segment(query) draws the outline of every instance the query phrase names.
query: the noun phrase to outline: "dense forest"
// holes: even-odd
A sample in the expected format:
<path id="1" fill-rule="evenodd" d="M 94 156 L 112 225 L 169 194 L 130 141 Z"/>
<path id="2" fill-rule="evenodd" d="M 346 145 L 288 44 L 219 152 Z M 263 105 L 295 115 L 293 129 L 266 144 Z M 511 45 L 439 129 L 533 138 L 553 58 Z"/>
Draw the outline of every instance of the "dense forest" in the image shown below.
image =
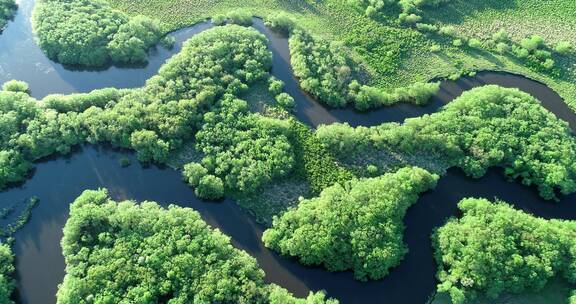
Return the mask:
<path id="1" fill-rule="evenodd" d="M 0 243 L 0 303 L 5 304 L 9 304 L 13 303 L 11 296 L 16 285 L 13 276 L 14 268 L 13 264 L 14 258 L 11 248 L 6 244 Z"/>
<path id="2" fill-rule="evenodd" d="M 404 230 L 403 219 L 408 208 L 417 201 L 419 194 L 435 187 L 438 176 L 419 168 L 404 168 L 395 173 L 385 174 L 376 178 L 353 180 L 342 184 L 336 184 L 323 190 L 319 197 L 300 201 L 297 208 L 288 210 L 279 217 L 274 218 L 272 227 L 265 231 L 262 239 L 266 246 L 285 255 L 298 257 L 299 261 L 306 265 L 322 265 L 331 271 L 353 270 L 355 278 L 361 280 L 380 279 L 387 275 L 391 267 L 398 265 L 408 249 L 403 242 L 403 234 Z"/>
<path id="3" fill-rule="evenodd" d="M 15 12 L 17 8 L 17 6 L 14 0 L 0 0 L 0 34 L 6 25 L 9 19 L 11 19 Z"/>
<path id="4" fill-rule="evenodd" d="M 250 191 L 274 176 L 286 174 L 292 166 L 292 150 L 286 139 L 286 124 L 254 114 L 249 114 L 244 102 L 231 97 L 246 91 L 249 84 L 267 79 L 271 61 L 271 54 L 266 48 L 266 38 L 254 30 L 233 25 L 211 29 L 194 37 L 187 42 L 182 51 L 162 67 L 158 75 L 150 79 L 144 88 L 131 90 L 102 89 L 86 94 L 77 94 L 68 96 L 52 95 L 38 101 L 29 96 L 27 86 L 19 82 L 8 82 L 0 93 L 1 132 L 0 173 L 0 186 L 4 187 L 10 183 L 24 179 L 31 168 L 34 160 L 57 153 L 67 154 L 73 146 L 84 142 L 97 143 L 106 142 L 116 146 L 135 149 L 141 161 L 165 163 L 170 152 L 180 148 L 199 132 L 196 144 L 205 155 L 202 165 L 214 175 L 226 182 L 226 186 L 233 190 Z M 207 178 L 203 183 L 203 189 L 219 183 L 217 178 Z M 225 134 L 229 137 L 214 136 L 218 133 Z M 239 170 L 250 166 L 251 170 Z"/>
<path id="5" fill-rule="evenodd" d="M 574 36 L 553 39 L 555 35 L 498 29 L 485 36 L 458 26 L 469 15 L 490 11 L 498 0 L 479 4 L 475 1 L 431 0 L 222 1 L 128 0 L 38 0 L 32 19 L 39 46 L 53 61 L 85 69 L 100 69 L 111 65 L 145 65 L 150 50 L 160 43 L 170 47 L 166 32 L 212 17 L 213 28 L 195 35 L 142 88 L 126 89 L 105 88 L 86 93 L 33 98 L 27 82 L 5 81 L 0 92 L 0 191 L 30 177 L 35 162 L 49 156 L 67 154 L 81 144 L 106 144 L 135 151 L 137 158 L 143 163 L 171 164 L 176 158 L 184 180 L 204 201 L 231 197 L 269 227 L 261 238 L 266 247 L 303 264 L 320 266 L 330 271 L 351 271 L 359 281 L 380 280 L 401 263 L 408 250 L 404 238 L 404 216 L 422 193 L 433 190 L 441 174 L 451 167 L 460 167 L 469 177 L 481 178 L 490 167 L 499 166 L 509 178 L 537 188 L 541 197 L 550 200 L 576 192 L 576 138 L 568 125 L 544 108 L 537 99 L 516 89 L 488 86 L 470 90 L 434 113 L 396 123 L 354 128 L 344 122 L 311 128 L 296 119 L 296 101 L 284 89 L 284 83 L 271 75 L 272 48 L 264 35 L 251 28 L 253 15 L 264 16 L 267 25 L 288 36 L 291 66 L 301 88 L 329 108 L 366 111 L 403 102 L 422 106 L 441 89 L 438 79 L 453 79 L 487 69 L 513 71 L 546 82 L 576 109 L 573 72 Z M 57 293 L 57 303 L 287 303 L 304 304 L 339 303 L 320 290 L 300 299 L 282 287 L 268 283 L 255 258 L 234 247 L 228 237 L 207 225 L 195 210 L 173 206 L 164 209 L 154 202 L 114 202 L 105 190 L 86 191 L 72 204 L 62 243 L 67 274 Z M 555 277 L 576 285 L 575 222 L 541 219 L 500 202 L 471 198 L 460 201 L 460 214 L 432 233 L 438 272 L 438 292 L 448 295 L 454 304 L 541 289 Z M 0 243 L 0 303 L 12 303 L 14 260 L 10 247 Z M 25 205 L 23 215 L 1 232 L 0 237 L 9 237 L 25 223 L 38 200 L 34 197 Z M 12 0 L 0 0 L 0 31 L 17 8 Z M 441 11 L 463 14 L 450 20 L 443 19 Z M 559 29 L 573 21 L 558 20 Z M 513 1 L 519 7 L 534 0 Z M 576 304 L 575 290 L 569 302 Z"/>
<path id="6" fill-rule="evenodd" d="M 440 282 L 437 291 L 449 293 L 453 304 L 465 303 L 480 296 L 486 296 L 491 300 L 504 293 L 520 293 L 526 290 L 539 290 L 555 276 L 560 276 L 572 284 L 576 283 L 576 258 L 575 245 L 576 221 L 545 220 L 515 209 L 503 202 L 492 203 L 484 199 L 464 199 L 458 205 L 463 214 L 461 218 L 452 218 L 433 235 L 433 245 L 435 249 L 436 260 L 439 267 L 438 278 Z"/>
<path id="7" fill-rule="evenodd" d="M 165 31 L 159 22 L 153 19 L 142 16 L 131 17 L 119 11 L 113 9 L 105 1 L 81 0 L 64 1 L 60 0 L 40 0 L 35 7 L 33 18 L 33 27 L 39 39 L 39 45 L 49 58 L 64 64 L 86 67 L 101 67 L 111 62 L 117 64 L 139 64 L 147 62 L 147 53 L 150 48 L 160 42 Z"/>
<path id="8" fill-rule="evenodd" d="M 266 284 L 264 280 L 264 272 L 259 268 L 255 259 L 232 246 L 228 237 L 210 227 L 203 221 L 198 213 L 190 209 L 173 206 L 163 209 L 153 202 L 136 203 L 128 201 L 118 203 L 111 200 L 105 190 L 86 191 L 70 206 L 70 217 L 65 226 L 62 246 L 67 266 L 64 280 L 58 291 L 58 303 L 118 303 L 122 302 L 139 303 L 269 303 L 281 304 L 290 303 L 313 304 L 328 303 L 337 304 L 336 300 L 327 300 L 322 293 L 311 294 L 305 299 L 297 299 L 279 286 Z"/>
<path id="9" fill-rule="evenodd" d="M 505 168 L 505 173 L 511 177 L 520 179 L 524 185 L 537 185 L 541 196 L 547 199 L 554 199 L 559 191 L 563 194 L 573 193 L 576 189 L 576 140 L 567 124 L 542 107 L 538 100 L 516 89 L 509 89 L 496 86 L 484 86 L 466 92 L 436 113 L 406 120 L 403 124 L 390 123 L 370 128 L 361 127 L 354 129 L 346 125 L 334 124 L 320 127 L 316 135 L 334 155 L 349 156 L 362 153 L 372 147 L 383 150 L 390 148 L 408 153 L 424 152 L 447 162 L 451 166 L 459 166 L 469 175 L 476 178 L 482 177 L 490 166 L 500 166 Z"/>

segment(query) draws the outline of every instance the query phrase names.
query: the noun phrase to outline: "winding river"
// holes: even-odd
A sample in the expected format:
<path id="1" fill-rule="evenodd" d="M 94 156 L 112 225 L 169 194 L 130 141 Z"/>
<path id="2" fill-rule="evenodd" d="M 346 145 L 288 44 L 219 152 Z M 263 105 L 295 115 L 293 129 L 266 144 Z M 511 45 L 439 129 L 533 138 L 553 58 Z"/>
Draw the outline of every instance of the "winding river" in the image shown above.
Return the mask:
<path id="1" fill-rule="evenodd" d="M 351 272 L 330 273 L 322 269 L 301 266 L 295 260 L 282 258 L 262 246 L 260 239 L 264 229 L 229 199 L 221 203 L 206 203 L 197 199 L 190 188 L 181 181 L 180 173 L 174 170 L 139 164 L 132 153 L 87 145 L 67 157 L 59 157 L 38 163 L 33 177 L 18 187 L 0 193 L 0 203 L 8 204 L 34 196 L 40 197 L 40 203 L 33 211 L 31 221 L 16 234 L 15 250 L 18 287 L 18 303 L 54 303 L 58 283 L 63 279 L 65 267 L 59 244 L 70 204 L 84 189 L 107 188 L 114 199 L 155 200 L 165 205 L 172 203 L 196 209 L 207 222 L 231 237 L 234 244 L 254 256 L 266 273 L 267 281 L 276 283 L 303 297 L 311 290 L 325 289 L 330 296 L 340 299 L 342 303 L 424 303 L 435 288 L 435 266 L 430 245 L 430 235 L 433 228 L 442 225 L 446 218 L 457 214 L 456 202 L 465 197 L 500 198 L 513 204 L 518 208 L 545 218 L 576 219 L 576 195 L 564 196 L 560 202 L 553 203 L 542 200 L 534 188 L 507 181 L 500 169 L 492 169 L 481 179 L 475 180 L 465 177 L 459 169 L 452 169 L 440 180 L 436 189 L 422 195 L 417 204 L 409 209 L 405 219 L 405 240 L 410 250 L 402 263 L 383 280 L 364 283 L 354 281 Z M 143 85 L 146 79 L 155 74 L 165 60 L 179 51 L 183 41 L 211 25 L 204 23 L 172 33 L 178 43 L 173 50 L 158 49 L 153 51 L 149 65 L 139 69 L 121 69 L 113 67 L 103 71 L 71 71 L 47 59 L 37 47 L 30 29 L 29 18 L 35 0 L 21 0 L 18 14 L 15 19 L 0 36 L 0 83 L 13 78 L 28 81 L 34 96 L 39 98 L 51 93 L 85 92 L 102 87 L 137 87 Z M 540 83 L 515 75 L 487 72 L 455 81 L 447 81 L 442 84 L 440 93 L 425 108 L 402 104 L 364 114 L 348 109 L 329 110 L 301 91 L 290 67 L 287 40 L 265 28 L 260 20 L 256 19 L 254 26 L 268 37 L 274 56 L 272 73 L 286 83 L 286 89 L 297 101 L 297 117 L 313 127 L 323 123 L 348 122 L 352 125 L 375 125 L 383 122 L 396 121 L 433 112 L 470 88 L 490 83 L 519 88 L 541 99 L 544 106 L 575 128 L 576 117 L 557 94 Z M 124 156 L 132 159 L 132 166 L 120 168 L 119 159 Z"/>

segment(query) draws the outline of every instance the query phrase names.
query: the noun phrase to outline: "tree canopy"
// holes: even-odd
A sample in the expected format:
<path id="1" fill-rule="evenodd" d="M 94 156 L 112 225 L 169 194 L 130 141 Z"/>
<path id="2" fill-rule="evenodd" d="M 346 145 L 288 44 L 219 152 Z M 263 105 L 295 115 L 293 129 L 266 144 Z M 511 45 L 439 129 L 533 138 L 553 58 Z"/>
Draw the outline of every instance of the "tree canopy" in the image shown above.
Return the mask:
<path id="1" fill-rule="evenodd" d="M 0 242 L 0 303 L 5 304 L 10 304 L 15 303 L 10 299 L 16 285 L 12 276 L 14 269 L 13 263 L 14 257 L 12 252 L 9 246 Z"/>
<path id="2" fill-rule="evenodd" d="M 292 165 L 292 149 L 286 138 L 287 123 L 250 113 L 245 102 L 234 97 L 244 93 L 250 84 L 267 79 L 271 63 L 271 54 L 266 47 L 266 38 L 253 29 L 232 25 L 228 25 L 203 32 L 188 40 L 180 53 L 172 58 L 162 67 L 157 75 L 148 80 L 142 89 L 104 89 L 82 94 L 65 95 L 51 95 L 38 102 L 23 91 L 24 84 L 9 82 L 0 93 L 0 187 L 24 179 L 31 168 L 33 161 L 52 154 L 69 152 L 72 146 L 87 142 L 92 143 L 110 143 L 116 146 L 135 149 L 141 161 L 164 163 L 169 154 L 194 139 L 199 130 L 197 145 L 208 157 L 203 165 L 211 164 L 210 173 L 222 179 L 231 190 L 248 191 L 273 178 L 288 173 Z M 251 170 L 240 170 L 246 165 Z"/>
<path id="3" fill-rule="evenodd" d="M 285 255 L 298 257 L 299 261 L 306 265 L 322 265 L 330 271 L 354 270 L 354 277 L 360 280 L 380 279 L 387 275 L 390 268 L 399 264 L 408 249 L 403 242 L 403 219 L 407 209 L 418 200 L 418 194 L 435 187 L 438 176 L 419 168 L 402 168 L 395 173 L 386 174 L 376 178 L 353 180 L 343 184 L 336 184 L 323 190 L 318 197 L 301 201 L 297 208 L 290 209 L 280 216 L 274 218 L 272 227 L 264 232 L 263 241 L 266 246 Z"/>
<path id="4" fill-rule="evenodd" d="M 439 292 L 448 292 L 454 304 L 464 303 L 481 295 L 494 299 L 504 293 L 520 293 L 526 289 L 536 290 L 541 289 L 553 276 L 561 276 L 572 284 L 576 283 L 576 237 L 576 221 L 545 220 L 514 209 L 504 202 L 492 203 L 486 199 L 463 199 L 458 205 L 463 214 L 460 219 L 452 218 L 433 234 L 433 245 L 438 266 Z"/>
<path id="5" fill-rule="evenodd" d="M 542 197 L 552 199 L 556 197 L 556 191 L 566 194 L 576 192 L 576 140 L 566 122 L 560 120 L 547 110 L 533 97 L 516 89 L 510 89 L 491 85 L 469 90 L 437 112 L 430 115 L 408 119 L 402 124 L 392 123 L 370 128 L 359 127 L 355 130 L 346 125 L 333 125 L 320 127 L 316 135 L 328 148 L 337 154 L 362 153 L 365 146 L 375 146 L 381 150 L 391 147 L 409 152 L 424 151 L 438 158 L 447 159 L 451 165 L 460 167 L 469 175 L 477 178 L 483 176 L 490 166 L 504 166 L 506 174 L 514 178 L 519 178 L 525 185 L 536 185 Z"/>
<path id="6" fill-rule="evenodd" d="M 245 252 L 234 248 L 230 243 L 230 239 L 217 230 L 210 228 L 201 218 L 199 214 L 191 209 L 172 206 L 164 209 L 153 202 L 136 203 L 129 201 L 117 203 L 109 198 L 106 190 L 86 191 L 70 206 L 70 217 L 65 225 L 62 246 L 66 264 L 66 275 L 57 293 L 57 301 L 62 304 L 103 303 L 252 303 L 337 304 L 336 300 L 327 300 L 323 293 L 310 294 L 307 299 L 295 299 L 289 292 L 276 285 L 269 285 L 264 282 L 264 273 L 258 266 L 256 260 Z"/>
<path id="7" fill-rule="evenodd" d="M 112 9 L 107 2 L 99 0 L 39 0 L 35 7 L 33 17 L 33 27 L 39 39 L 39 45 L 49 58 L 68 65 L 76 65 L 86 67 L 100 67 L 110 62 L 122 64 L 147 63 L 147 50 L 159 42 L 163 35 L 164 31 L 158 21 L 142 16 L 131 17 L 119 11 Z"/>
<path id="8" fill-rule="evenodd" d="M 17 6 L 14 0 L 0 0 L 0 32 L 3 30 L 8 21 L 8 20 L 12 18 L 17 8 Z"/>

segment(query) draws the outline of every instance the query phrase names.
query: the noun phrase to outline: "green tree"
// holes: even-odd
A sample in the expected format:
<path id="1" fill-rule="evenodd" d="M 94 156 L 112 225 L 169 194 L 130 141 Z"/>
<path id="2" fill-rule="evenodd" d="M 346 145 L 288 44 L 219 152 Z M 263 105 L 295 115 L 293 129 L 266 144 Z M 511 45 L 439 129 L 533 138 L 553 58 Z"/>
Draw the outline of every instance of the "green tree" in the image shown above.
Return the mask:
<path id="1" fill-rule="evenodd" d="M 463 214 L 460 219 L 452 218 L 433 234 L 433 245 L 438 266 L 439 292 L 449 293 L 454 304 L 466 303 L 480 295 L 494 299 L 503 293 L 520 293 L 525 290 L 540 290 L 553 276 L 561 276 L 573 285 L 576 280 L 576 258 L 574 233 L 576 232 L 576 221 L 545 220 L 514 209 L 504 202 L 492 203 L 484 199 L 463 199 L 458 205 Z"/>
<path id="2" fill-rule="evenodd" d="M 62 247 L 66 265 L 66 275 L 57 292 L 57 302 L 62 304 L 115 303 L 123 302 L 138 303 L 239 303 L 334 304 L 338 301 L 325 299 L 324 293 L 312 294 L 306 300 L 296 298 L 282 288 L 264 283 L 264 273 L 258 266 L 256 260 L 245 252 L 232 247 L 229 238 L 206 224 L 196 211 L 171 205 L 165 210 L 153 202 L 136 203 L 131 201 L 115 202 L 110 199 L 106 190 L 86 191 L 70 206 L 70 216 L 64 228 Z"/>
<path id="3" fill-rule="evenodd" d="M 274 218 L 272 227 L 265 231 L 262 239 L 266 246 L 285 255 L 298 257 L 299 261 L 306 265 L 322 265 L 330 271 L 354 270 L 355 278 L 360 280 L 380 279 L 387 275 L 390 268 L 399 264 L 407 250 L 403 242 L 403 218 L 407 209 L 417 201 L 418 194 L 435 187 L 438 177 L 420 168 L 404 168 L 395 173 L 386 174 L 381 177 L 350 181 L 341 185 L 336 184 L 323 190 L 319 197 L 301 201 L 297 208 L 290 209 L 280 216 Z"/>

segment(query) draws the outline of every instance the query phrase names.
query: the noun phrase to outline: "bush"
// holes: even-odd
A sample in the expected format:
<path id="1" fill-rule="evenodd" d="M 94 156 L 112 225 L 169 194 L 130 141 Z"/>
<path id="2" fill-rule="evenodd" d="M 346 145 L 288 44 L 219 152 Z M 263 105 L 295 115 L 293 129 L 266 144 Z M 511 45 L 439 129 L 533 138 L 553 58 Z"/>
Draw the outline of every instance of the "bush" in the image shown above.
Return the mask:
<path id="1" fill-rule="evenodd" d="M 212 23 L 217 26 L 225 25 L 227 20 L 227 17 L 224 15 L 220 14 L 218 15 L 214 15 L 211 20 Z"/>
<path id="2" fill-rule="evenodd" d="M 144 16 L 137 16 L 132 18 L 126 23 L 119 26 L 118 30 L 111 39 L 107 46 L 111 60 L 116 63 L 125 64 L 147 63 L 147 51 L 161 40 L 162 32 L 159 22 Z"/>
<path id="3" fill-rule="evenodd" d="M 208 170 L 201 165 L 202 164 L 192 162 L 187 164 L 183 167 L 183 176 L 185 181 L 193 187 L 197 187 L 199 185 L 201 178 L 207 175 L 208 174 Z"/>
<path id="4" fill-rule="evenodd" d="M 500 30 L 492 35 L 492 39 L 496 42 L 501 42 L 505 43 L 509 42 L 510 39 L 508 34 L 506 30 L 502 29 L 500 29 Z"/>
<path id="5" fill-rule="evenodd" d="M 276 30 L 287 34 L 291 32 L 296 28 L 296 24 L 294 20 L 287 14 L 283 12 L 276 12 L 267 16 L 266 21 L 266 25 Z"/>
<path id="6" fill-rule="evenodd" d="M 468 45 L 469 47 L 479 49 L 483 47 L 483 45 L 481 41 L 475 38 L 472 38 L 468 40 Z"/>
<path id="7" fill-rule="evenodd" d="M 20 92 L 29 94 L 30 93 L 29 86 L 26 82 L 15 80 L 11 80 L 6 82 L 5 82 L 2 87 L 4 91 L 16 92 Z"/>
<path id="8" fill-rule="evenodd" d="M 280 80 L 273 76 L 269 78 L 268 82 L 269 86 L 268 89 L 271 95 L 275 96 L 279 94 L 283 91 L 284 87 L 284 82 Z"/>
<path id="9" fill-rule="evenodd" d="M 204 175 L 200 180 L 195 190 L 196 195 L 202 199 L 215 200 L 223 198 L 224 194 L 224 184 L 220 178 L 213 175 Z"/>
<path id="10" fill-rule="evenodd" d="M 296 209 L 290 209 L 278 217 L 274 217 L 272 228 L 265 231 L 262 238 L 264 245 L 285 255 L 298 257 L 299 261 L 306 265 L 322 265 L 330 271 L 353 270 L 357 280 L 380 279 L 387 275 L 390 268 L 399 264 L 407 250 L 403 242 L 403 218 L 408 207 L 417 202 L 418 194 L 435 187 L 438 177 L 420 168 L 404 168 L 393 174 L 386 174 L 378 178 L 355 180 L 342 184 L 336 184 L 323 190 L 319 197 L 301 201 Z"/>
<path id="11" fill-rule="evenodd" d="M 566 41 L 562 41 L 558 43 L 557 43 L 554 49 L 557 52 L 561 54 L 569 54 L 572 50 L 573 48 L 571 43 Z"/>
<path id="12" fill-rule="evenodd" d="M 507 43 L 503 42 L 498 42 L 496 46 L 496 51 L 501 54 L 504 54 L 510 51 L 510 47 Z"/>
<path id="13" fill-rule="evenodd" d="M 463 214 L 461 219 L 452 218 L 434 233 L 433 240 L 436 260 L 439 268 L 438 275 L 439 280 L 438 291 L 448 293 L 455 304 L 472 302 L 479 295 L 486 296 L 490 299 L 495 299 L 502 293 L 520 293 L 526 290 L 539 290 L 554 276 L 566 278 L 570 284 L 576 283 L 576 243 L 573 236 L 576 231 L 576 221 L 545 220 L 517 210 L 502 202 L 493 204 L 484 199 L 464 199 L 458 205 Z"/>
<path id="14" fill-rule="evenodd" d="M 275 98 L 276 100 L 283 108 L 290 109 L 294 108 L 295 104 L 294 98 L 288 94 L 286 93 L 279 93 Z"/>
<path id="15" fill-rule="evenodd" d="M 250 12 L 243 10 L 233 10 L 227 14 L 227 17 L 231 23 L 240 25 L 244 26 L 248 26 L 252 25 L 252 15 Z"/>
<path id="16" fill-rule="evenodd" d="M 531 37 L 522 39 L 520 43 L 521 46 L 525 49 L 532 52 L 536 50 L 545 46 L 545 44 L 543 38 L 537 35 L 532 35 Z"/>

